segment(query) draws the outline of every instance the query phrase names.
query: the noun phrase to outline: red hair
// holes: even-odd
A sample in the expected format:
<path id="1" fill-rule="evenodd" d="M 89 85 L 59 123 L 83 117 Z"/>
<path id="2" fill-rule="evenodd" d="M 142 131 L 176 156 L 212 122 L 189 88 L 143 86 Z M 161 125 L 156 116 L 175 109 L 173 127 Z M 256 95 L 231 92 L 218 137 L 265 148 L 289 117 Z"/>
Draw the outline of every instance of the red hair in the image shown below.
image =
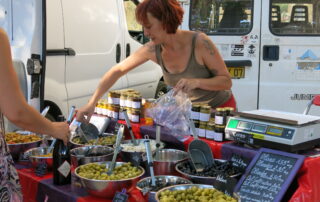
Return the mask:
<path id="1" fill-rule="evenodd" d="M 176 31 L 178 27 L 182 22 L 182 20 L 184 12 L 180 4 L 177 0 L 144 0 L 137 6 L 136 11 L 136 17 L 137 21 L 141 24 L 148 24 L 147 13 L 149 13 L 154 17 L 160 21 L 161 21 L 163 26 L 167 33 L 176 33 Z"/>

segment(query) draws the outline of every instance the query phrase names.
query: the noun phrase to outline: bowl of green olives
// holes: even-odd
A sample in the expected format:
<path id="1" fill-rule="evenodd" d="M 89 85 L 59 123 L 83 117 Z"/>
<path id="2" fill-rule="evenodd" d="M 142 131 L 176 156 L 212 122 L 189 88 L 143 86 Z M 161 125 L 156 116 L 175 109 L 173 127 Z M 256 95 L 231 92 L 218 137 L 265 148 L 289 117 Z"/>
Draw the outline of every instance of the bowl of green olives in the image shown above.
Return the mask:
<path id="1" fill-rule="evenodd" d="M 235 167 L 232 166 L 231 162 L 226 160 L 220 159 L 214 159 L 214 163 L 210 166 L 203 168 L 205 169 L 201 172 L 196 172 L 190 160 L 187 160 L 177 163 L 175 167 L 176 171 L 180 174 L 178 175 L 181 176 L 192 181 L 193 183 L 200 184 L 205 184 L 212 185 L 216 180 L 217 175 L 222 172 L 226 174 L 229 178 L 230 177 L 237 179 L 240 178 L 241 174 L 242 174 L 240 170 L 239 170 Z"/>
<path id="2" fill-rule="evenodd" d="M 159 176 L 155 176 L 155 181 L 156 185 L 154 186 L 151 185 L 151 177 L 147 177 L 142 179 L 138 182 L 136 187 L 142 194 L 146 200 L 146 201 L 151 202 L 155 202 L 155 193 L 163 188 L 175 185 L 184 184 L 192 184 L 192 182 L 191 181 L 181 177 L 175 176 L 157 175 Z"/>
<path id="3" fill-rule="evenodd" d="M 85 146 L 94 145 L 108 146 L 112 147 L 115 143 L 116 142 L 116 138 L 117 136 L 111 133 L 103 133 L 103 134 L 98 136 L 100 137 L 96 140 L 91 140 L 88 142 L 86 142 L 84 138 L 80 137 L 79 135 L 75 135 L 70 141 L 70 144 L 71 142 L 73 148 Z"/>
<path id="4" fill-rule="evenodd" d="M 113 156 L 114 150 L 114 149 L 108 146 L 84 146 L 82 147 L 78 147 L 70 150 L 71 161 L 71 165 L 75 168 L 81 165 L 82 165 L 94 162 L 98 162 L 111 161 Z"/>
<path id="5" fill-rule="evenodd" d="M 211 202 L 237 202 L 237 200 L 215 189 L 212 185 L 194 184 L 188 184 L 184 185 L 176 185 L 164 188 L 160 190 L 156 193 L 156 201 L 161 202 L 173 201 L 180 202 L 190 201 Z"/>
<path id="6" fill-rule="evenodd" d="M 98 162 L 82 165 L 76 168 L 75 174 L 80 180 L 83 186 L 88 192 L 89 194 L 94 196 L 112 199 L 116 192 L 121 192 L 125 188 L 128 192 L 137 186 L 135 185 L 139 180 L 145 173 L 144 169 L 141 167 L 135 167 L 130 164 L 132 163 L 120 162 L 116 162 L 115 167 L 111 175 L 108 175 L 107 172 L 111 165 L 110 161 L 106 162 Z"/>

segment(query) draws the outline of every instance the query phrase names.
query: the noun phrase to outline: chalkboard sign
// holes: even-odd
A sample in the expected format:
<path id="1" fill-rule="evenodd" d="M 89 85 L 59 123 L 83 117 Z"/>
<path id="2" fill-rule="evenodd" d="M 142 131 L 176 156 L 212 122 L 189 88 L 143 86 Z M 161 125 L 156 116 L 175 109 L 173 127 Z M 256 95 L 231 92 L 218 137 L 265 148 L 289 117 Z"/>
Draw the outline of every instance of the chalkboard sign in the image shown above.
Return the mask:
<path id="1" fill-rule="evenodd" d="M 240 180 L 235 188 L 235 192 L 238 192 L 242 202 L 260 201 L 271 202 L 276 201 L 280 201 L 291 183 L 302 164 L 305 157 L 300 155 L 274 150 L 262 148 L 251 162 L 245 173 Z"/>
<path id="2" fill-rule="evenodd" d="M 213 184 L 214 188 L 232 197 L 233 196 L 233 192 L 235 187 L 237 183 L 237 180 L 234 178 L 229 177 L 225 174 L 223 173 L 221 173 L 217 175 L 216 179 Z"/>

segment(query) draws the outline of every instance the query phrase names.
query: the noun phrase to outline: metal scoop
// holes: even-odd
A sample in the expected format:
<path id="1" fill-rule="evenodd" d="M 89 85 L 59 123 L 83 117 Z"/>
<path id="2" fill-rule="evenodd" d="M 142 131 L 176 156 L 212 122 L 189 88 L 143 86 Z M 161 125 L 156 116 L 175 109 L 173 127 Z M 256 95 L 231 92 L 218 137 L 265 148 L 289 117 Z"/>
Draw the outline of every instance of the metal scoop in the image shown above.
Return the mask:
<path id="1" fill-rule="evenodd" d="M 118 131 L 117 135 L 116 144 L 112 160 L 110 167 L 107 172 L 108 175 L 111 175 L 115 167 L 115 163 L 117 156 L 117 155 L 121 148 L 120 146 L 120 142 L 121 142 L 124 131 L 124 125 L 121 125 Z"/>
<path id="2" fill-rule="evenodd" d="M 192 164 L 196 171 L 197 172 L 201 172 L 206 168 L 204 167 L 212 166 L 214 160 L 211 148 L 209 146 L 206 142 L 203 141 L 198 139 L 198 135 L 196 130 L 195 127 L 193 120 L 190 120 L 190 125 L 194 138 L 194 140 L 190 143 L 188 148 L 188 152 L 191 158 Z"/>
<path id="3" fill-rule="evenodd" d="M 161 134 L 161 127 L 160 125 L 156 125 L 156 152 L 155 150 L 156 154 L 155 152 L 156 159 L 159 159 L 159 154 L 161 143 L 160 141 L 161 137 L 160 138 Z"/>
<path id="4" fill-rule="evenodd" d="M 125 121 L 129 131 L 131 137 L 131 141 L 135 147 L 136 146 L 138 145 L 138 144 L 134 136 L 130 122 L 127 114 L 127 110 L 124 110 L 123 112 Z"/>
<path id="5" fill-rule="evenodd" d="M 144 142 L 146 150 L 148 164 L 149 172 L 150 170 L 151 182 L 151 186 L 145 186 L 142 191 L 142 192 L 144 195 L 150 191 L 151 191 L 153 187 L 156 187 L 156 179 L 154 173 L 153 164 L 152 153 L 150 145 L 150 140 L 148 139 L 147 138 Z"/>
<path id="6" fill-rule="evenodd" d="M 82 138 L 87 142 L 94 139 L 94 140 L 98 139 L 99 135 L 99 131 L 95 125 L 91 123 L 81 123 L 79 127 L 76 130 L 77 134 L 79 134 L 80 138 Z"/>

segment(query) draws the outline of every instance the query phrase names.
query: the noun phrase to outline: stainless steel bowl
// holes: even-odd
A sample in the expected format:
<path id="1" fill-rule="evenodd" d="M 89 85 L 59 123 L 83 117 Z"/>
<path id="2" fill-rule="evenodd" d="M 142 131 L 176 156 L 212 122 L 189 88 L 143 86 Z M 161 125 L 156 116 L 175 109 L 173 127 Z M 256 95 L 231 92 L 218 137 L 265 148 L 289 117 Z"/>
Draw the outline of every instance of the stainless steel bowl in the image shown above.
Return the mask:
<path id="1" fill-rule="evenodd" d="M 145 152 L 145 147 L 143 143 L 146 139 L 136 139 L 136 140 L 138 144 L 142 144 L 143 146 L 144 151 L 139 151 L 135 150 L 127 151 L 121 150 L 121 152 L 119 154 L 122 160 L 126 162 L 132 162 L 135 166 L 135 162 L 141 162 L 140 166 L 141 165 L 144 165 L 143 154 L 147 152 Z M 129 146 L 135 147 L 131 141 L 132 140 L 125 140 L 121 142 L 121 145 L 126 144 L 131 145 Z M 163 149 L 164 147 L 164 143 L 162 142 L 160 142 L 160 149 Z M 155 144 L 156 144 L 156 140 L 149 139 L 151 144 L 151 142 Z M 152 152 L 155 152 L 155 150 L 152 150 Z"/>
<path id="2" fill-rule="evenodd" d="M 154 160 L 154 171 L 155 175 L 178 175 L 177 171 L 175 170 L 175 166 L 176 164 L 189 158 L 189 154 L 187 152 L 179 150 L 173 149 L 161 149 L 158 154 L 154 154 L 153 156 Z"/>
<path id="3" fill-rule="evenodd" d="M 37 147 L 35 148 L 30 149 L 25 152 L 25 156 L 28 156 L 33 168 L 37 168 L 38 165 L 46 163 L 45 164 L 47 165 L 47 169 L 50 170 L 52 169 L 53 162 L 53 158 L 51 154 L 51 157 L 41 157 L 38 155 L 47 155 L 48 153 L 48 147 Z"/>
<path id="4" fill-rule="evenodd" d="M 149 190 L 150 186 L 151 188 L 151 177 L 147 177 L 142 179 L 138 182 L 136 187 L 143 195 L 147 202 L 155 202 L 155 195 L 157 191 L 165 187 L 182 184 L 192 184 L 192 182 L 191 181 L 181 177 L 175 176 L 170 176 L 158 175 L 160 176 L 155 176 L 156 180 L 157 187 L 159 187 L 158 189 L 154 189 L 150 191 Z"/>
<path id="5" fill-rule="evenodd" d="M 184 184 L 182 185 L 175 185 L 167 187 L 162 189 L 157 192 L 155 197 L 156 201 L 160 201 L 159 197 L 161 193 L 167 190 L 171 191 L 180 190 L 185 190 L 193 187 L 202 188 L 210 189 L 214 189 L 215 188 L 211 185 L 201 184 Z"/>
<path id="6" fill-rule="evenodd" d="M 72 148 L 82 147 L 84 146 L 88 146 L 88 144 L 82 144 L 76 143 L 72 140 L 76 137 L 80 137 L 77 135 L 75 135 L 70 141 L 71 146 L 72 144 Z M 103 134 L 98 137 L 102 137 L 109 136 L 114 136 L 114 134 L 110 133 L 103 133 Z M 111 147 L 114 145 L 112 144 L 106 144 L 108 145 L 104 145 L 102 146 L 107 146 Z"/>
<path id="7" fill-rule="evenodd" d="M 111 161 L 114 151 L 114 149 L 110 147 L 106 146 L 82 146 L 84 147 L 79 147 L 75 148 L 70 151 L 71 159 L 71 163 L 74 168 L 75 168 L 81 165 L 94 162 Z"/>
<path id="8" fill-rule="evenodd" d="M 16 160 L 18 160 L 20 156 L 21 155 L 26 151 L 32 148 L 39 147 L 41 143 L 43 138 L 40 138 L 42 139 L 37 141 L 25 143 L 9 144 L 7 144 L 13 159 Z M 31 133 L 29 132 L 29 133 L 24 134 L 22 135 L 27 135 Z M 19 132 L 19 134 L 23 134 L 21 133 Z"/>
<path id="9" fill-rule="evenodd" d="M 180 170 L 179 167 L 180 166 L 190 163 L 186 160 L 181 162 L 180 162 L 176 164 L 175 168 L 176 170 L 179 174 L 179 176 L 181 176 L 192 181 L 193 183 L 198 184 L 206 184 L 211 185 L 216 181 L 216 177 L 200 176 L 198 176 L 186 173 Z M 230 176 L 231 177 L 237 178 L 238 177 L 242 174 L 240 173 Z M 226 162 L 226 160 L 219 159 L 215 159 L 215 161 Z"/>
<path id="10" fill-rule="evenodd" d="M 136 187 L 136 184 L 145 173 L 144 169 L 141 167 L 138 168 L 142 170 L 142 173 L 138 176 L 132 178 L 121 180 L 97 180 L 89 179 L 82 177 L 78 175 L 78 171 L 81 166 L 78 166 L 75 171 L 75 175 L 80 179 L 82 184 L 89 194 L 100 197 L 109 198 L 113 198 L 116 192 L 120 192 L 125 188 L 128 192 L 132 190 L 132 189 Z M 100 162 L 97 164 L 105 164 L 107 169 L 108 168 L 109 168 L 111 164 L 110 160 L 109 162 Z M 126 163 L 124 162 L 116 162 L 116 167 Z"/>

